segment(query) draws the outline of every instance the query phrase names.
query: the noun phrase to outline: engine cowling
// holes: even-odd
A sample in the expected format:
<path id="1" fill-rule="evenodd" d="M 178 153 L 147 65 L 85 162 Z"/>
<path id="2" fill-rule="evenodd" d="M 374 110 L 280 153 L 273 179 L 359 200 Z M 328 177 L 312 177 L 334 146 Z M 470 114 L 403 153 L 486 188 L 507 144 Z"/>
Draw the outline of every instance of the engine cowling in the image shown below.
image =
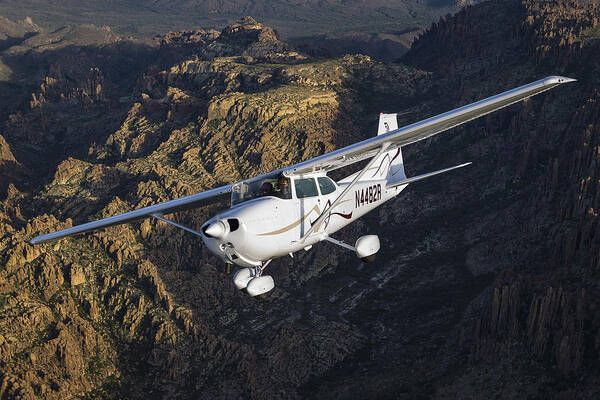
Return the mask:
<path id="1" fill-rule="evenodd" d="M 376 253 L 380 250 L 380 243 L 379 239 L 377 235 L 366 235 L 361 237 L 356 241 L 355 248 L 357 256 L 364 262 L 371 262 L 375 260 Z"/>

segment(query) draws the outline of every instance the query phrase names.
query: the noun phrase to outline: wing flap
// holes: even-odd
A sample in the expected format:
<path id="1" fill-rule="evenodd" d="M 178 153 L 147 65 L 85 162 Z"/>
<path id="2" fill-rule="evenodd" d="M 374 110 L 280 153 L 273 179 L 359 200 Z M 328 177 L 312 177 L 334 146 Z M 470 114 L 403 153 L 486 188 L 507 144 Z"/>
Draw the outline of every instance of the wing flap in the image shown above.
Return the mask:
<path id="1" fill-rule="evenodd" d="M 62 230 L 38 236 L 29 241 L 32 244 L 37 244 L 55 240 L 76 234 L 121 224 L 149 217 L 153 214 L 162 215 L 193 208 L 199 207 L 215 201 L 218 197 L 223 196 L 231 192 L 232 185 L 225 186 L 188 196 L 135 210 L 122 214 L 83 224 Z"/>
<path id="2" fill-rule="evenodd" d="M 318 170 L 331 171 L 374 156 L 383 143 L 388 143 L 399 146 L 404 146 L 427 138 L 490 113 L 548 90 L 562 84 L 575 81 L 574 79 L 557 76 L 551 76 L 456 109 L 371 138 L 284 169 L 286 175 L 300 175 Z"/>

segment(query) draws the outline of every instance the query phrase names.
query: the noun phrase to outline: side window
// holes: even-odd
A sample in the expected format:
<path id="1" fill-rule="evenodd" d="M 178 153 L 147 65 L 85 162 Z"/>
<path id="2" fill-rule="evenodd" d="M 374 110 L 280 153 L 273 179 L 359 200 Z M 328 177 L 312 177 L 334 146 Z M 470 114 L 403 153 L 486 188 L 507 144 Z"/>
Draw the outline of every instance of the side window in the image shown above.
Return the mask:
<path id="1" fill-rule="evenodd" d="M 295 186 L 296 194 L 298 198 L 303 198 L 310 197 L 318 195 L 316 184 L 314 178 L 309 178 L 307 179 L 295 179 L 294 182 Z"/>
<path id="2" fill-rule="evenodd" d="M 318 180 L 319 188 L 320 190 L 322 195 L 326 195 L 331 193 L 335 191 L 336 187 L 334 183 L 332 182 L 330 178 L 326 177 L 318 177 L 317 180 Z"/>

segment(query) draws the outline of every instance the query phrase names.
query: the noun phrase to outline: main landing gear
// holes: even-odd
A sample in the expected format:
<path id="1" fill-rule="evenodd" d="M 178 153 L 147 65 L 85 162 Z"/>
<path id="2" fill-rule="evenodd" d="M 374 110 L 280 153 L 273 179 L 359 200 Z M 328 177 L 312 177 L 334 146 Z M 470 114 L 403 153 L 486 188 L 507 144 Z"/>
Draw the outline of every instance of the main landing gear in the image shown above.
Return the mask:
<path id="1" fill-rule="evenodd" d="M 271 291 L 274 287 L 274 281 L 272 277 L 268 275 L 263 275 L 263 271 L 272 260 L 268 260 L 260 266 L 252 268 L 243 268 L 238 270 L 233 277 L 233 281 L 236 287 L 241 290 L 245 289 L 249 295 L 253 297 L 261 295 Z"/>

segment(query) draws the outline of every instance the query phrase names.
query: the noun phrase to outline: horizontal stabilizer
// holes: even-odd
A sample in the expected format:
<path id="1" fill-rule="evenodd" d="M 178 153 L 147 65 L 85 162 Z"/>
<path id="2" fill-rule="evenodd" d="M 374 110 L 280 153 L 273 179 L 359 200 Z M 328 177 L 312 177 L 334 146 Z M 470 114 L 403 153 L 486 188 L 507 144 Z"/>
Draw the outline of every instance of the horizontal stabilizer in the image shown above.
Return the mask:
<path id="1" fill-rule="evenodd" d="M 473 162 L 470 162 L 444 169 L 424 174 L 420 175 L 410 178 L 400 180 L 395 182 L 393 181 L 387 183 L 386 188 L 390 188 L 411 183 L 432 177 L 437 175 L 470 165 Z"/>

